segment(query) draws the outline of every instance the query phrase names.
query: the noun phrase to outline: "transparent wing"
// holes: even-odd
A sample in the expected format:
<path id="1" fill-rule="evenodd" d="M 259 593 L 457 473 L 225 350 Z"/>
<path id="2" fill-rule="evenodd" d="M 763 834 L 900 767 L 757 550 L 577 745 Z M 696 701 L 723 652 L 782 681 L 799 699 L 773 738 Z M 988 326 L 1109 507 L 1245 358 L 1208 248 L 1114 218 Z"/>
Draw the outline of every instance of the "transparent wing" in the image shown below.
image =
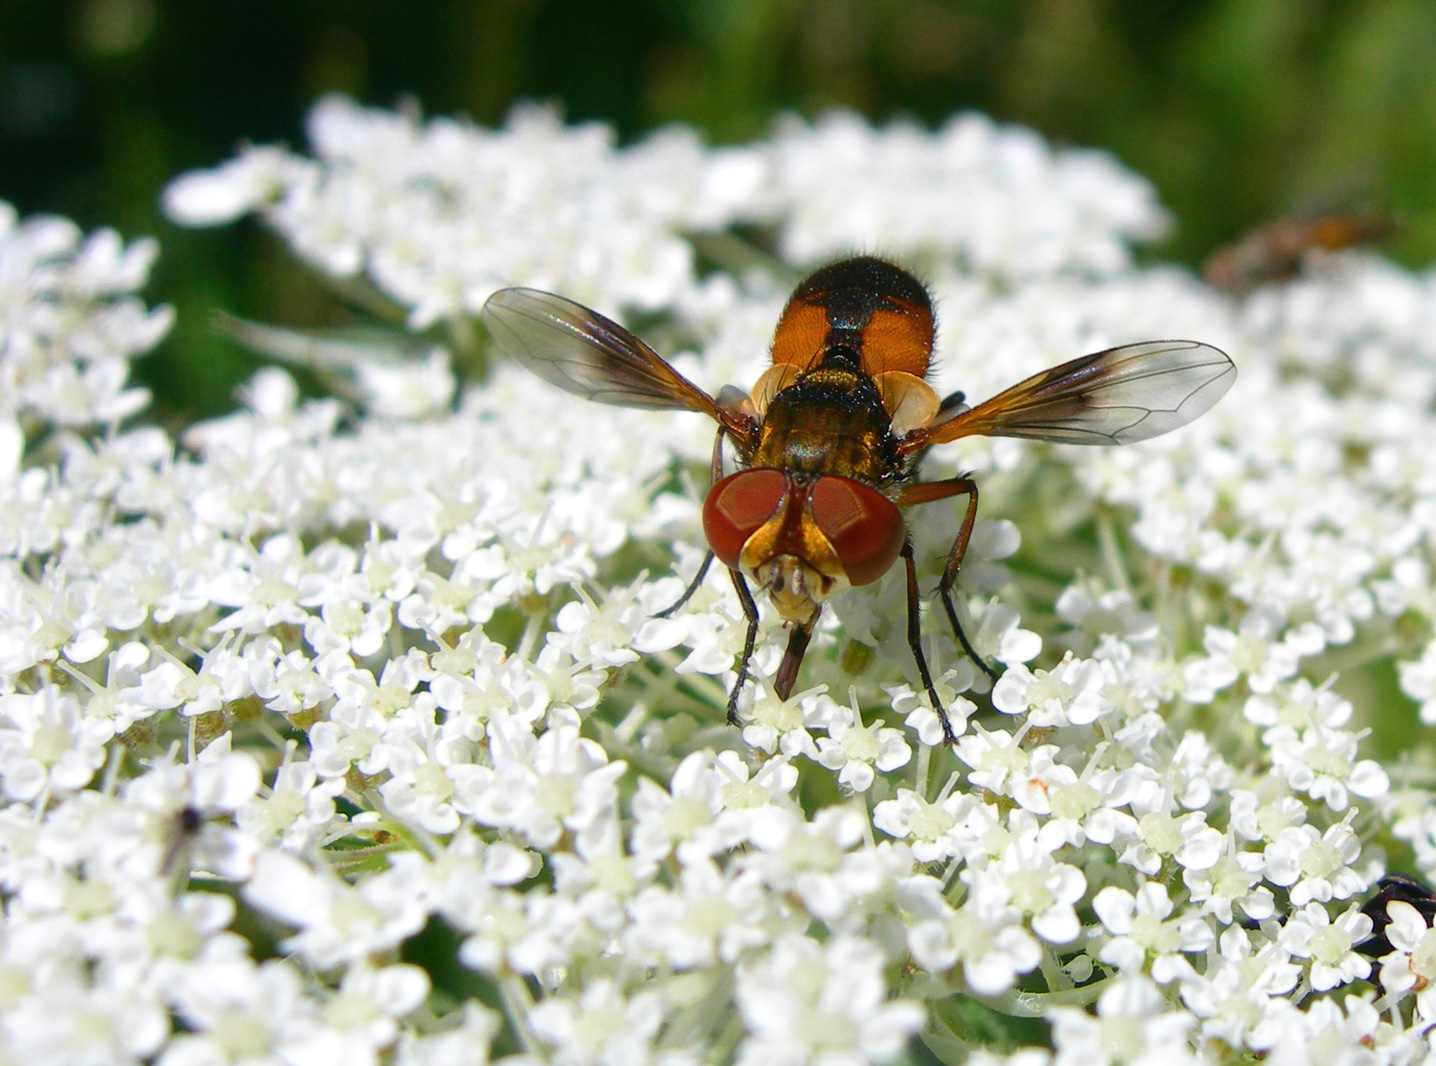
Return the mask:
<path id="1" fill-rule="evenodd" d="M 955 411 L 953 415 L 904 437 L 901 447 L 905 453 L 970 435 L 1021 437 L 1063 443 L 1094 445 L 1118 445 L 1149 439 L 1185 425 L 1212 407 L 1235 381 L 1236 369 L 1225 352 L 1195 341 L 1169 340 L 1131 344 L 1082 357 L 1033 376 L 971 409 Z"/>
<path id="2" fill-rule="evenodd" d="M 610 319 L 563 297 L 534 289 L 510 288 L 495 292 L 486 302 L 481 317 L 503 351 L 536 375 L 560 389 L 600 403 L 637 408 L 695 410 L 726 423 L 712 398 L 678 373 L 639 338 Z"/>

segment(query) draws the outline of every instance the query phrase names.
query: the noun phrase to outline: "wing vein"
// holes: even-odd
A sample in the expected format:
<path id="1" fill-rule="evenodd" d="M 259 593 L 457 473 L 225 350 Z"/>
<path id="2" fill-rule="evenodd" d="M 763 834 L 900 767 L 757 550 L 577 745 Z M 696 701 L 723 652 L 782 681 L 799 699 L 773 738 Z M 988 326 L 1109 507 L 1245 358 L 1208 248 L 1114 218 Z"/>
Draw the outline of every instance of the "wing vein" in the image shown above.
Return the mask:
<path id="1" fill-rule="evenodd" d="M 911 434 L 902 444 L 907 452 L 970 435 L 1009 436 L 1076 444 L 1119 445 L 1152 438 L 1187 424 L 1214 405 L 1233 383 L 1236 371 L 1228 355 L 1213 347 L 1194 341 L 1153 341 L 1119 347 L 1079 358 L 1029 378 L 985 402 Z"/>

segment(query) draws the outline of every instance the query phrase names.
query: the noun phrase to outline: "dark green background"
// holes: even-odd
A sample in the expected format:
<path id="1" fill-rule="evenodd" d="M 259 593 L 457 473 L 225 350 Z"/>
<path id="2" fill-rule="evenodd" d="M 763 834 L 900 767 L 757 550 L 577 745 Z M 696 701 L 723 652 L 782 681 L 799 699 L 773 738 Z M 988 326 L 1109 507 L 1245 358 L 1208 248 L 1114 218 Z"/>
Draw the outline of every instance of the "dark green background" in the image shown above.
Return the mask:
<path id="1" fill-rule="evenodd" d="M 334 302 L 255 225 L 188 233 L 161 220 L 155 202 L 164 181 L 184 169 L 222 162 L 241 141 L 303 143 L 302 118 L 316 95 L 336 89 L 380 105 L 411 93 L 429 114 L 462 112 L 491 125 L 521 96 L 557 99 L 572 119 L 607 118 L 628 139 L 670 119 L 694 123 L 719 142 L 760 136 L 775 110 L 853 106 L 877 120 L 906 113 L 933 125 L 955 111 L 974 108 L 1034 127 L 1057 143 L 1103 146 L 1155 182 L 1179 227 L 1162 254 L 1191 263 L 1255 223 L 1320 200 L 1358 194 L 1395 210 L 1402 228 L 1386 249 L 1409 266 L 1436 259 L 1436 4 L 1429 0 L 659 0 L 591 3 L 574 0 L 253 0 L 0 0 L 0 194 L 26 214 L 44 210 L 161 239 L 164 253 L 148 297 L 177 304 L 181 323 L 160 352 L 139 364 L 171 421 L 221 410 L 252 363 L 210 329 L 206 312 L 213 306 L 292 326 L 328 321 Z"/>

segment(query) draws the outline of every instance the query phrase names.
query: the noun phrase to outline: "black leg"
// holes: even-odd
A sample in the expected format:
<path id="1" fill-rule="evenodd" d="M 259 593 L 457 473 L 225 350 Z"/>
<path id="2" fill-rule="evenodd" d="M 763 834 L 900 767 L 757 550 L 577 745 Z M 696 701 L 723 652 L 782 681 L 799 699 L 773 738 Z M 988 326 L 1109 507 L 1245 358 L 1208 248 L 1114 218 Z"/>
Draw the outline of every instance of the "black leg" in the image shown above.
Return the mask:
<path id="1" fill-rule="evenodd" d="M 959 574 L 975 522 L 978 502 L 978 488 L 970 478 L 962 477 L 935 482 L 917 483 L 905 487 L 898 499 L 899 506 L 909 506 L 965 494 L 969 499 L 964 519 L 953 545 L 938 588 L 939 594 L 957 640 L 965 652 L 990 679 L 997 680 L 997 671 L 983 660 L 974 649 L 959 620 L 951 593 Z"/>
<path id="2" fill-rule="evenodd" d="M 945 610 L 957 639 L 964 651 L 972 660 L 994 683 L 998 677 L 996 669 L 983 660 L 970 642 L 958 618 L 949 590 L 944 587 L 940 587 L 939 591 Z"/>
<path id="3" fill-rule="evenodd" d="M 691 598 L 702 584 L 715 557 L 711 549 L 706 555 L 695 576 L 677 601 L 667 608 L 654 614 L 653 618 L 667 618 L 684 606 Z"/>
<path id="4" fill-rule="evenodd" d="M 748 624 L 744 648 L 740 661 L 736 680 L 730 693 L 727 706 L 727 720 L 730 725 L 737 726 L 742 725 L 737 713 L 737 704 L 743 686 L 749 675 L 749 666 L 755 645 L 759 622 L 759 613 L 755 602 L 741 573 L 736 570 L 730 570 L 730 574 L 741 601 Z"/>
<path id="5" fill-rule="evenodd" d="M 701 585 L 714 558 L 714 553 L 710 550 L 707 554 L 697 573 L 678 600 L 669 607 L 652 616 L 656 618 L 667 618 L 687 603 Z M 710 486 L 717 483 L 723 477 L 723 450 L 722 445 L 726 429 L 720 425 L 715 436 L 715 441 L 710 464 Z"/>
<path id="6" fill-rule="evenodd" d="M 942 726 L 945 744 L 956 743 L 956 736 L 942 702 L 937 695 L 925 657 L 921 648 L 920 603 L 912 544 L 910 538 L 905 540 L 901 553 L 905 565 L 906 575 L 908 617 L 907 638 L 917 666 L 920 677 Z"/>
<path id="7" fill-rule="evenodd" d="M 955 479 L 962 484 L 959 490 L 968 494 L 968 506 L 957 538 L 950 553 L 938 591 L 957 640 L 970 658 L 994 683 L 998 676 L 996 670 L 984 661 L 973 647 L 960 623 L 951 594 L 959 573 L 961 562 L 965 555 L 975 521 L 978 504 L 978 488 L 969 478 Z"/>

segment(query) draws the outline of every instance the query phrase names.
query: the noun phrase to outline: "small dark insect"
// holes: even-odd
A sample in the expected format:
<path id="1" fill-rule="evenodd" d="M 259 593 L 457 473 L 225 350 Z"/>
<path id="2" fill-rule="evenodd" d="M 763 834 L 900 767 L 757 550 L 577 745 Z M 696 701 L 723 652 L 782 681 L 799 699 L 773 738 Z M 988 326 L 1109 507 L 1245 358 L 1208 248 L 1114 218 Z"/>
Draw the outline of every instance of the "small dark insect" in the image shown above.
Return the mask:
<path id="1" fill-rule="evenodd" d="M 925 483 L 914 480 L 917 463 L 928 447 L 971 435 L 1010 436 L 1066 443 L 1114 445 L 1147 439 L 1181 427 L 1211 407 L 1230 387 L 1236 370 L 1225 353 L 1197 341 L 1167 340 L 1128 345 L 1089 355 L 1034 376 L 972 408 L 958 393 L 941 400 L 927 382 L 935 331 L 930 294 L 910 273 L 879 259 L 859 256 L 821 268 L 798 286 L 780 318 L 772 346 L 772 363 L 748 394 L 728 385 L 714 398 L 685 379 L 635 335 L 605 317 L 557 295 L 530 289 L 504 289 L 492 295 L 482 310 L 485 323 L 505 352 L 540 377 L 561 389 L 599 402 L 629 407 L 683 409 L 705 413 L 718 424 L 703 522 L 710 552 L 673 612 L 696 591 L 715 555 L 729 570 L 749 624 L 728 707 L 728 721 L 738 725 L 737 705 L 756 642 L 759 615 L 748 582 L 766 591 L 791 632 L 773 687 L 779 698 L 788 698 L 824 602 L 841 588 L 876 582 L 901 557 L 906 569 L 908 643 L 947 742 L 956 740 L 920 646 L 919 598 L 913 551 L 901 509 L 966 495 L 966 510 L 937 590 L 958 642 L 988 675 L 997 674 L 977 656 L 961 625 L 951 596 L 977 513 L 978 486 L 966 476 Z M 733 440 L 738 470 L 724 476 L 723 438 Z"/>
<path id="2" fill-rule="evenodd" d="M 1338 213 L 1284 218 L 1256 229 L 1236 243 L 1218 250 L 1203 265 L 1203 276 L 1213 287 L 1236 294 L 1243 294 L 1265 283 L 1287 281 L 1297 276 L 1310 254 L 1338 250 L 1383 239 L 1392 232 L 1393 224 L 1390 216 L 1374 211 L 1357 213 Z"/>
<path id="3" fill-rule="evenodd" d="M 1386 935 L 1386 930 L 1391 921 L 1388 912 L 1388 904 L 1392 902 L 1404 902 L 1414 907 L 1430 925 L 1436 918 L 1436 895 L 1430 887 L 1415 878 L 1401 874 L 1388 874 L 1379 881 L 1372 896 L 1360 909 L 1373 921 L 1373 934 L 1356 946 L 1356 951 L 1377 960 L 1394 950 Z"/>
<path id="4" fill-rule="evenodd" d="M 180 868 L 180 862 L 196 841 L 204 824 L 204 815 L 200 808 L 187 804 L 174 813 L 171 819 L 171 824 L 168 831 L 169 838 L 159 866 L 161 875 L 168 877 Z"/>

